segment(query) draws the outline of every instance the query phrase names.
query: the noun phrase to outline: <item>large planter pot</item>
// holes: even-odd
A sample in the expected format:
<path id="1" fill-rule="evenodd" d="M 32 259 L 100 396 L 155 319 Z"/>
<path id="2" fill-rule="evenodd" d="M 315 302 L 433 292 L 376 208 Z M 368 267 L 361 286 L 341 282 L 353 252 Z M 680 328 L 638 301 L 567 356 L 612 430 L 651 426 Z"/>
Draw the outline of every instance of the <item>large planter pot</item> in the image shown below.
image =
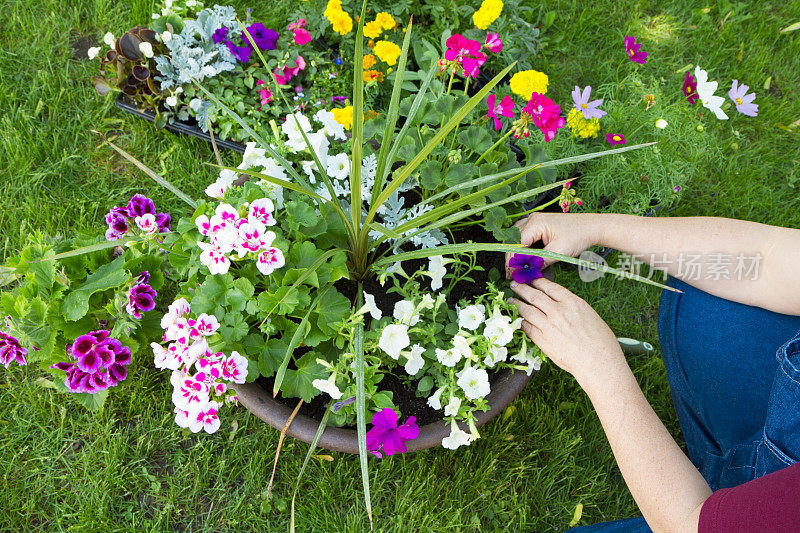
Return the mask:
<path id="1" fill-rule="evenodd" d="M 271 393 L 256 383 L 233 385 L 240 403 L 256 416 L 274 428 L 282 430 L 292 413 L 292 409 L 273 398 Z M 503 411 L 522 391 L 533 375 L 529 376 L 523 371 L 513 372 L 506 370 L 497 375 L 492 385 L 491 393 L 485 398 L 491 407 L 489 411 L 478 413 L 476 418 L 478 427 L 483 425 Z M 334 451 L 357 454 L 358 450 L 357 432 L 353 429 L 328 427 L 324 431 L 318 443 L 320 447 Z M 417 439 L 407 442 L 407 452 L 419 451 L 439 446 L 444 438 L 450 434 L 450 426 L 439 420 L 420 427 L 420 433 Z M 319 421 L 303 415 L 298 414 L 292 422 L 286 433 L 290 436 L 307 443 L 312 441 L 319 427 Z M 468 431 L 465 423 L 461 428 Z"/>

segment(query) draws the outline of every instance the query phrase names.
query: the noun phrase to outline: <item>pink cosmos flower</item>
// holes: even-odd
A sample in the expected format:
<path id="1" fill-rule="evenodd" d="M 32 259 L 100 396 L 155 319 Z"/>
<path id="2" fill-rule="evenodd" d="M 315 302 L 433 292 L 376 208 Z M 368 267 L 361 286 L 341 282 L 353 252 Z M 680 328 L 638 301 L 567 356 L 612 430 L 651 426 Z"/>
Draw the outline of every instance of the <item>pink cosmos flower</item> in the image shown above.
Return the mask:
<path id="1" fill-rule="evenodd" d="M 552 100 L 538 93 L 534 92 L 529 102 L 522 110 L 523 114 L 527 114 L 532 122 L 541 130 L 545 137 L 545 142 L 548 142 L 554 138 L 557 130 L 565 126 L 566 122 L 565 118 L 560 116 L 561 111 L 560 106 L 555 104 Z"/>
<path id="2" fill-rule="evenodd" d="M 697 93 L 697 82 L 690 72 L 687 71 L 685 77 L 682 89 L 687 98 L 688 102 L 693 105 L 699 98 L 699 96 Z"/>
<path id="3" fill-rule="evenodd" d="M 398 427 L 398 415 L 393 409 L 385 408 L 373 415 L 372 423 L 373 427 L 366 434 L 367 449 L 377 457 L 382 458 L 381 451 L 389 456 L 408 451 L 405 442 L 418 438 L 419 428 L 416 422 L 416 417 L 410 416 L 404 424 Z"/>
<path id="4" fill-rule="evenodd" d="M 641 51 L 641 43 L 636 43 L 635 37 L 629 36 L 626 35 L 624 39 L 625 45 L 626 50 L 631 61 L 636 62 L 640 64 L 646 64 L 646 60 L 648 56 L 648 53 Z"/>
<path id="5" fill-rule="evenodd" d="M 738 85 L 738 80 L 733 80 L 731 88 L 728 93 L 729 98 L 736 104 L 737 111 L 745 115 L 753 117 L 757 116 L 758 104 L 754 104 L 755 93 L 746 94 L 750 87 L 744 84 Z"/>
<path id="6" fill-rule="evenodd" d="M 499 119 L 498 115 L 504 116 L 510 118 L 514 118 L 514 104 L 513 100 L 510 96 L 506 95 L 499 104 L 496 104 L 496 96 L 491 93 L 487 99 L 488 111 L 487 116 L 494 119 L 495 130 L 499 130 L 502 128 L 502 124 Z"/>
<path id="7" fill-rule="evenodd" d="M 625 144 L 627 139 L 621 134 L 606 134 L 606 138 L 610 145 L 612 146 L 620 144 Z"/>
<path id="8" fill-rule="evenodd" d="M 502 49 L 503 44 L 497 33 L 489 32 L 486 37 L 484 46 L 492 53 L 499 53 Z"/>
<path id="9" fill-rule="evenodd" d="M 606 113 L 605 111 L 599 109 L 599 106 L 603 104 L 603 99 L 601 99 L 590 101 L 591 90 L 591 86 L 587 86 L 582 90 L 577 85 L 571 94 L 576 108 L 580 113 L 581 112 L 586 120 L 593 118 L 601 119 Z"/>
<path id="10" fill-rule="evenodd" d="M 277 248 L 267 248 L 259 254 L 256 265 L 259 271 L 264 275 L 269 275 L 275 270 L 284 266 L 285 262 L 284 256 L 281 250 Z"/>

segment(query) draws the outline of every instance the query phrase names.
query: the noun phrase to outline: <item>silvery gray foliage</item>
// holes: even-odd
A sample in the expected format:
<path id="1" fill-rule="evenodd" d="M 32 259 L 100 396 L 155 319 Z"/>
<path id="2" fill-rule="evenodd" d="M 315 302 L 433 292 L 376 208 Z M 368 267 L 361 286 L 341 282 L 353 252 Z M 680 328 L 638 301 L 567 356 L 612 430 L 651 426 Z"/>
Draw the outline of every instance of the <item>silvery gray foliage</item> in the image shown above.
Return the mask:
<path id="1" fill-rule="evenodd" d="M 405 201 L 396 190 L 378 210 L 382 219 L 382 223 L 386 228 L 391 229 L 412 220 L 434 208 L 431 204 L 420 203 L 407 210 L 404 206 Z M 441 245 L 449 244 L 449 241 L 444 233 L 437 228 L 411 237 L 412 244 L 421 248 L 432 248 Z M 374 238 L 379 238 L 382 234 L 376 230 L 371 230 L 370 235 Z M 399 246 L 395 245 L 393 252 L 400 253 Z M 417 230 L 411 229 L 404 234 L 410 234 Z M 407 190 L 411 185 L 404 184 L 403 188 Z M 397 242 L 393 240 L 389 242 Z"/>
<path id="2" fill-rule="evenodd" d="M 231 6 L 216 6 L 202 10 L 198 15 L 196 20 L 185 19 L 183 30 L 166 43 L 170 52 L 169 56 L 157 56 L 155 60 L 161 76 L 157 78 L 164 90 L 190 83 L 191 79 L 199 81 L 213 77 L 224 71 L 232 71 L 236 66 L 236 59 L 225 44 L 214 44 L 212 37 L 215 31 L 222 27 L 236 27 L 236 12 Z"/>

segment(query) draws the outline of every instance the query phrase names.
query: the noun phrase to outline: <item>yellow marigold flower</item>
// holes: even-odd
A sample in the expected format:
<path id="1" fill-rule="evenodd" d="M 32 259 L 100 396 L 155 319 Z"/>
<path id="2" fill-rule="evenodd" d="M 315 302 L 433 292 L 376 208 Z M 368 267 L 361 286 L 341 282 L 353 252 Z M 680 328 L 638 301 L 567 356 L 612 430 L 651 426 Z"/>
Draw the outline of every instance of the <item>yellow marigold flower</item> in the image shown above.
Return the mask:
<path id="1" fill-rule="evenodd" d="M 341 0 L 329 0 L 323 15 L 330 20 L 332 15 L 342 11 L 342 4 Z"/>
<path id="2" fill-rule="evenodd" d="M 382 34 L 383 30 L 381 23 L 376 20 L 364 25 L 364 36 L 371 39 L 377 38 Z"/>
<path id="3" fill-rule="evenodd" d="M 374 80 L 381 83 L 386 76 L 381 72 L 376 70 L 367 70 L 363 72 L 364 83 L 368 83 Z"/>
<path id="4" fill-rule="evenodd" d="M 489 25 L 493 23 L 497 19 L 501 13 L 503 8 L 503 2 L 500 0 L 484 0 L 481 6 L 473 15 L 473 22 L 475 26 L 483 30 L 487 29 Z"/>
<path id="5" fill-rule="evenodd" d="M 373 51 L 380 60 L 389 65 L 393 65 L 397 63 L 397 60 L 401 54 L 401 50 L 399 46 L 389 41 L 380 41 L 375 44 Z"/>
<path id="6" fill-rule="evenodd" d="M 546 94 L 549 82 L 548 76 L 541 72 L 534 70 L 525 70 L 517 73 L 513 75 L 510 81 L 510 87 L 513 92 L 529 101 L 533 93 Z"/>
<path id="7" fill-rule="evenodd" d="M 567 117 L 567 124 L 571 131 L 573 136 L 583 138 L 596 138 L 600 128 L 599 120 L 597 118 L 585 119 L 582 113 L 573 107 L 570 111 Z"/>
<path id="8" fill-rule="evenodd" d="M 352 29 L 353 25 L 353 21 L 349 14 L 343 11 L 333 14 L 330 20 L 333 30 L 337 32 L 341 35 L 345 35 L 349 33 Z"/>
<path id="9" fill-rule="evenodd" d="M 394 17 L 390 14 L 386 12 L 381 12 L 376 15 L 375 23 L 378 22 L 384 30 L 390 30 L 395 28 L 396 24 Z"/>
<path id="10" fill-rule="evenodd" d="M 334 114 L 334 119 L 343 126 L 346 130 L 350 130 L 352 128 L 353 110 L 353 106 L 349 105 L 343 108 L 334 108 L 330 111 Z"/>
<path id="11" fill-rule="evenodd" d="M 376 60 L 374 56 L 375 55 L 369 54 L 363 56 L 363 68 L 365 69 L 369 69 L 373 67 L 376 63 Z"/>

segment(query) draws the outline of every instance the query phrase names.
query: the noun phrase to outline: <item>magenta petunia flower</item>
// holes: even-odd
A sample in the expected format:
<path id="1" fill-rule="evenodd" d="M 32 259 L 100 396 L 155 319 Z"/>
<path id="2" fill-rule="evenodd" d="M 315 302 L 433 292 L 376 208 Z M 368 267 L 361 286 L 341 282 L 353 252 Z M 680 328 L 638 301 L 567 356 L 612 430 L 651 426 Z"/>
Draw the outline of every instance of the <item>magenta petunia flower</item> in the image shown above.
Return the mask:
<path id="1" fill-rule="evenodd" d="M 575 105 L 576 109 L 581 112 L 586 120 L 593 118 L 599 119 L 608 113 L 598 108 L 603 103 L 603 99 L 601 99 L 590 101 L 591 90 L 591 86 L 586 86 L 582 91 L 577 85 L 571 94 Z"/>
<path id="2" fill-rule="evenodd" d="M 738 80 L 733 80 L 731 88 L 728 93 L 729 98 L 735 102 L 737 111 L 745 115 L 753 117 L 757 116 L 758 108 L 758 104 L 754 104 L 753 102 L 756 96 L 755 93 L 746 94 L 750 87 L 744 84 L 738 85 Z"/>
<path id="3" fill-rule="evenodd" d="M 537 279 L 542 277 L 541 269 L 544 267 L 544 259 L 538 256 L 526 254 L 514 254 L 509 261 L 509 266 L 512 270 L 512 278 L 516 283 L 523 284 L 528 284 Z"/>
<path id="4" fill-rule="evenodd" d="M 377 457 L 382 458 L 381 451 L 389 456 L 399 453 L 405 453 L 407 450 L 405 442 L 415 439 L 419 436 L 419 428 L 416 422 L 416 417 L 411 416 L 404 424 L 398 427 L 398 415 L 393 409 L 385 408 L 373 415 L 372 423 L 373 427 L 366 434 L 366 448 Z"/>
<path id="5" fill-rule="evenodd" d="M 98 330 L 79 336 L 71 345 L 66 347 L 66 353 L 73 361 L 56 363 L 50 367 L 65 371 L 67 375 L 64 385 L 72 392 L 84 392 L 92 394 L 116 385 L 127 378 L 127 371 L 125 367 L 131 363 L 131 351 L 118 340 L 109 337 L 109 330 Z"/>
<path id="6" fill-rule="evenodd" d="M 625 144 L 627 139 L 621 134 L 606 134 L 606 138 L 610 145 L 612 146 L 620 144 Z"/>
<path id="7" fill-rule="evenodd" d="M 484 46 L 492 53 L 499 53 L 502 49 L 503 44 L 497 33 L 489 32 L 486 37 Z"/>
<path id="8" fill-rule="evenodd" d="M 294 40 L 295 44 L 301 46 L 306 44 L 312 40 L 311 35 L 308 31 L 303 28 L 298 28 L 293 30 Z"/>
<path id="9" fill-rule="evenodd" d="M 688 102 L 693 105 L 699 98 L 699 96 L 697 93 L 697 82 L 690 72 L 687 71 L 686 74 L 682 89 L 687 98 Z"/>
<path id="10" fill-rule="evenodd" d="M 0 362 L 5 366 L 3 367 L 8 368 L 11 362 L 15 361 L 21 366 L 27 365 L 26 357 L 28 353 L 28 350 L 22 347 L 17 339 L 10 335 L 0 332 Z"/>
<path id="11" fill-rule="evenodd" d="M 502 129 L 502 124 L 499 119 L 498 115 L 510 118 L 514 118 L 514 104 L 513 100 L 510 96 L 506 95 L 499 104 L 496 104 L 496 96 L 491 93 L 487 99 L 488 111 L 487 116 L 494 119 L 495 129 L 498 130 Z"/>
<path id="12" fill-rule="evenodd" d="M 557 130 L 563 127 L 566 123 L 565 117 L 560 116 L 561 111 L 560 106 L 556 104 L 550 99 L 541 94 L 534 92 L 528 104 L 522 109 L 522 113 L 528 115 L 533 123 L 541 130 L 545 137 L 545 142 L 548 142 L 554 138 Z"/>
<path id="13" fill-rule="evenodd" d="M 646 64 L 646 60 L 649 54 L 640 50 L 641 46 L 641 43 L 636 43 L 635 38 L 630 36 L 626 35 L 624 39 L 625 45 L 626 50 L 631 61 L 636 62 L 640 64 Z"/>

